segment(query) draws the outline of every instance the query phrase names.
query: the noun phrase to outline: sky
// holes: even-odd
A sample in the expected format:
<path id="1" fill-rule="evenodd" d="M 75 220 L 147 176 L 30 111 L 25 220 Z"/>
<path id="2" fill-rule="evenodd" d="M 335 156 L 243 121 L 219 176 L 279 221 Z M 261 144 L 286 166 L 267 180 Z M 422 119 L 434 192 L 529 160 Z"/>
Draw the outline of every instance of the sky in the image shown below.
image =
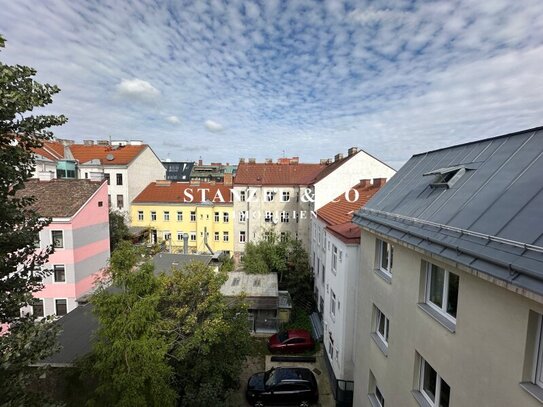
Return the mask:
<path id="1" fill-rule="evenodd" d="M 134 139 L 146 141 L 162 159 L 237 162 L 240 157 L 262 159 L 299 155 L 302 162 L 314 162 L 358 146 L 397 169 L 415 153 L 543 125 L 543 0 L 434 1 L 383 0 L 353 1 L 266 0 L 261 2 L 213 0 L 184 1 L 59 1 L 0 0 L 0 33 L 6 38 L 6 48 L 0 52 L 1 62 L 36 67 L 38 81 L 58 85 L 62 90 L 44 111 L 65 114 L 70 122 L 54 131 L 57 137 L 81 141 L 85 139 Z"/>

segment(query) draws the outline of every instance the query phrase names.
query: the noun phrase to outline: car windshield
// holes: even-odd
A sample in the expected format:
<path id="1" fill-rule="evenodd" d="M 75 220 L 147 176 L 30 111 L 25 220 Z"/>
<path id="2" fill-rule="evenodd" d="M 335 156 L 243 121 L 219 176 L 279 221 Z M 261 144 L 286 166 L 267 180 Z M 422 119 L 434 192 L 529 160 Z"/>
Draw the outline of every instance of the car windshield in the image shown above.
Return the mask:
<path id="1" fill-rule="evenodd" d="M 286 341 L 287 340 L 289 336 L 287 331 L 282 331 L 277 334 L 277 336 L 278 340 L 282 343 Z"/>
<path id="2" fill-rule="evenodd" d="M 268 371 L 265 376 L 265 386 L 268 387 L 272 386 L 276 384 L 277 370 L 273 369 L 269 371 Z"/>

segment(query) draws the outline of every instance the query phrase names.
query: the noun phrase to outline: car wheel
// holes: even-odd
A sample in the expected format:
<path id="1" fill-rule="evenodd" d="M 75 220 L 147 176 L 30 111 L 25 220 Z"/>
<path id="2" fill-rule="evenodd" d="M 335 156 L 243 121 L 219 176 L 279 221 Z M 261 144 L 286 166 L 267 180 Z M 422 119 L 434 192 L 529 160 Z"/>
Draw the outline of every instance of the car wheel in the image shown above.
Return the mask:
<path id="1" fill-rule="evenodd" d="M 254 403 L 254 407 L 264 407 L 264 403 L 261 401 L 257 401 Z"/>
<path id="2" fill-rule="evenodd" d="M 300 407 L 309 407 L 310 405 L 311 404 L 307 401 L 303 401 L 300 403 Z"/>

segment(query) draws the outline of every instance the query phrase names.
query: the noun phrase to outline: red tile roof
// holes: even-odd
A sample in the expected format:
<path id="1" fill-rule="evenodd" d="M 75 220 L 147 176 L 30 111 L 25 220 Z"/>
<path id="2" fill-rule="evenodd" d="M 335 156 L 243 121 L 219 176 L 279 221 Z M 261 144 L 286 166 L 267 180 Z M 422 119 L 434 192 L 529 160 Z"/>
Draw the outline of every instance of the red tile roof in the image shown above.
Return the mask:
<path id="1" fill-rule="evenodd" d="M 112 146 L 72 144 L 69 147 L 75 159 L 81 164 L 85 163 L 94 159 L 100 160 L 103 165 L 127 165 L 137 157 L 147 146 L 146 144 L 138 145 Z"/>
<path id="2" fill-rule="evenodd" d="M 219 190 L 223 200 L 226 204 L 232 202 L 231 191 L 231 187 L 221 184 L 201 183 L 198 185 L 189 183 L 161 181 L 151 183 L 131 202 L 136 203 L 191 203 L 189 197 L 184 194 L 189 193 L 193 196 L 192 203 L 202 203 L 203 194 L 207 201 L 211 201 L 215 203 L 223 203 L 217 195 Z M 207 191 L 202 191 L 207 188 Z"/>
<path id="3" fill-rule="evenodd" d="M 241 185 L 309 185 L 319 172 L 327 166 L 323 164 L 289 164 L 267 163 L 240 163 L 237 170 L 234 183 Z"/>
<path id="4" fill-rule="evenodd" d="M 358 200 L 349 203 L 344 194 L 339 196 L 331 202 L 325 205 L 317 211 L 317 216 L 327 224 L 327 229 L 339 238 L 348 243 L 355 243 L 360 237 L 360 228 L 351 222 L 352 216 L 355 211 L 364 206 L 379 189 L 382 185 L 375 186 L 370 184 L 368 179 L 351 188 L 358 191 Z M 350 192 L 349 196 L 351 200 L 355 198 L 354 192 Z"/>
<path id="5" fill-rule="evenodd" d="M 53 161 L 63 158 L 64 154 L 64 147 L 61 143 L 54 141 L 45 141 L 42 147 L 33 149 L 35 153 Z"/>
<path id="6" fill-rule="evenodd" d="M 91 181 L 87 179 L 76 179 L 72 180 L 64 179 L 56 179 L 49 181 L 41 181 L 36 179 L 32 179 L 25 182 L 25 188 L 17 192 L 16 196 L 21 197 L 34 196 L 36 199 L 32 207 L 38 214 L 44 217 L 59 218 L 69 218 L 76 214 L 79 209 L 83 206 L 100 187 L 106 181 Z"/>
<path id="7" fill-rule="evenodd" d="M 327 165 L 323 170 L 318 173 L 312 181 L 312 183 L 315 183 L 321 180 L 348 161 L 357 154 L 360 152 L 356 152 L 356 153 L 347 156 L 339 160 L 333 162 Z"/>

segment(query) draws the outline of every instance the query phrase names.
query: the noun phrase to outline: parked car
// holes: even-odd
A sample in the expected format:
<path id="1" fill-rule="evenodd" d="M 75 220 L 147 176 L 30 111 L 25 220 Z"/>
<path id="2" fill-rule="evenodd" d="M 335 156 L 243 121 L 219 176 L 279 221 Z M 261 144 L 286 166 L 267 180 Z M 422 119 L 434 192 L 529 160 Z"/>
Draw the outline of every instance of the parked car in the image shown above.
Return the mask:
<path id="1" fill-rule="evenodd" d="M 318 401 L 319 392 L 317 382 L 315 377 L 311 370 L 304 368 L 292 367 L 294 368 L 273 368 L 266 372 L 257 373 L 250 377 L 247 387 L 246 396 L 249 403 L 256 407 L 262 407 L 266 405 L 294 405 L 302 407 L 307 407 Z"/>
<path id="2" fill-rule="evenodd" d="M 268 349 L 272 352 L 284 352 L 288 353 L 293 352 L 303 352 L 314 348 L 315 344 L 311 335 L 308 331 L 301 329 L 296 329 L 294 330 L 285 330 L 271 336 L 268 340 Z"/>

